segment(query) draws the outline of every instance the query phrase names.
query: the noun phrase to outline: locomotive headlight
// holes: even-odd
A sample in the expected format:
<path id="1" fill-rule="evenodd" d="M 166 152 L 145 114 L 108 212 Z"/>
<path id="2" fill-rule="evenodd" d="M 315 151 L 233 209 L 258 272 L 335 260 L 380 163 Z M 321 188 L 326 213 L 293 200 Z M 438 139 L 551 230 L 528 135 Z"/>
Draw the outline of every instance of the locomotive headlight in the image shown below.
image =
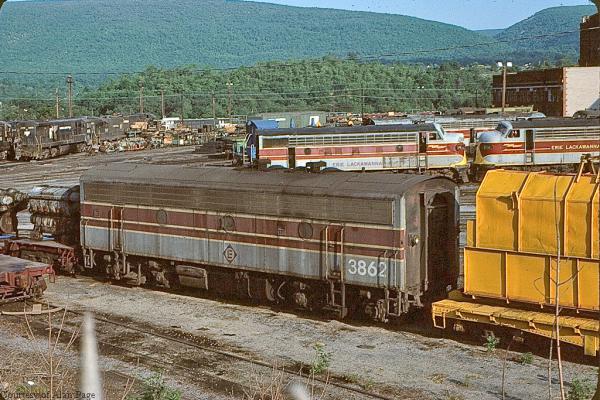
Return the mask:
<path id="1" fill-rule="evenodd" d="M 410 243 L 411 246 L 413 247 L 419 244 L 420 243 L 420 239 L 418 235 L 411 235 L 409 239 Z"/>

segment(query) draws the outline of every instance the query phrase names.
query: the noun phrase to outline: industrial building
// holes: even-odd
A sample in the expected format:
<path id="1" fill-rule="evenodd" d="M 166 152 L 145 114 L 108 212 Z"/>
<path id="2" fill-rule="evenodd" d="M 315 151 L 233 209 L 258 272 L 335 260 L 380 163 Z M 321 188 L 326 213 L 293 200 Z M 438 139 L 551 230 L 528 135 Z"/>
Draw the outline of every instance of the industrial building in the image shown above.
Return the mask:
<path id="1" fill-rule="evenodd" d="M 506 83 L 502 75 L 494 76 L 493 82 L 492 96 L 494 107 L 503 107 L 503 87 L 506 86 L 506 99 L 504 105 L 508 107 L 523 106 L 533 106 L 535 110 L 542 112 L 548 116 L 563 117 L 571 117 L 578 111 L 599 109 L 600 87 L 600 12 L 592 16 L 585 16 L 580 26 L 580 58 L 578 67 L 566 67 L 543 70 L 527 71 L 506 74 Z M 595 0 L 596 5 L 600 8 L 600 0 Z"/>
<path id="2" fill-rule="evenodd" d="M 577 111 L 589 109 L 598 109 L 598 102 L 600 94 L 600 67 L 566 67 L 545 70 L 525 71 L 507 75 L 506 90 L 506 106 L 522 106 L 531 105 L 536 110 L 549 116 L 564 117 L 572 117 Z M 496 107 L 502 106 L 502 96 L 503 78 L 501 74 L 493 77 L 493 102 Z"/>
<path id="3" fill-rule="evenodd" d="M 580 27 L 580 56 L 579 65 L 583 67 L 600 66 L 600 14 L 594 14 L 596 15 L 584 17 Z M 597 6 L 600 2 L 600 1 L 596 1 Z"/>
<path id="4" fill-rule="evenodd" d="M 298 128 L 321 125 L 327 122 L 328 112 L 320 111 L 301 111 L 297 112 L 264 113 L 249 117 L 248 120 L 273 120 L 278 122 L 279 128 Z"/>

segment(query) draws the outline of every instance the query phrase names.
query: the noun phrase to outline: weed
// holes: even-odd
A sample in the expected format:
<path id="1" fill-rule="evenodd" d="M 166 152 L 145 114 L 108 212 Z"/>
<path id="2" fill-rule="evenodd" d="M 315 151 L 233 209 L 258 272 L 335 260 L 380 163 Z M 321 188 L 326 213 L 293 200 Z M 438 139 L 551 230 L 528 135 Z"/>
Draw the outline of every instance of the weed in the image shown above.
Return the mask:
<path id="1" fill-rule="evenodd" d="M 429 379 L 432 381 L 437 384 L 443 384 L 446 380 L 449 377 L 445 374 L 434 374 L 429 377 Z"/>
<path id="2" fill-rule="evenodd" d="M 363 382 L 360 383 L 360 387 L 364 390 L 370 391 L 370 390 L 374 388 L 375 384 L 375 382 L 374 380 L 370 378 L 366 378 Z"/>
<path id="3" fill-rule="evenodd" d="M 358 374 L 347 374 L 343 376 L 342 375 L 342 379 L 345 383 L 356 384 L 360 381 L 360 376 L 359 378 Z"/>
<path id="4" fill-rule="evenodd" d="M 141 390 L 138 396 L 129 397 L 129 400 L 181 400 L 181 393 L 177 390 L 170 388 L 166 383 L 161 373 L 155 373 L 155 374 L 143 381 Z"/>
<path id="5" fill-rule="evenodd" d="M 500 343 L 500 339 L 492 335 L 488 335 L 486 339 L 486 343 L 484 344 L 487 352 L 494 352 L 499 344 Z"/>
<path id="6" fill-rule="evenodd" d="M 527 352 L 520 355 L 519 359 L 519 363 L 525 365 L 527 364 L 528 365 L 533 363 L 533 355 L 531 352 Z"/>
<path id="7" fill-rule="evenodd" d="M 567 396 L 567 400 L 589 400 L 593 396 L 595 389 L 593 385 L 587 380 L 573 379 L 570 386 L 570 389 Z"/>
<path id="8" fill-rule="evenodd" d="M 315 356 L 310 369 L 310 373 L 314 375 L 315 374 L 320 374 L 324 372 L 329 368 L 331 361 L 331 353 L 325 351 L 325 345 L 321 343 L 315 343 L 313 347 L 315 351 Z"/>

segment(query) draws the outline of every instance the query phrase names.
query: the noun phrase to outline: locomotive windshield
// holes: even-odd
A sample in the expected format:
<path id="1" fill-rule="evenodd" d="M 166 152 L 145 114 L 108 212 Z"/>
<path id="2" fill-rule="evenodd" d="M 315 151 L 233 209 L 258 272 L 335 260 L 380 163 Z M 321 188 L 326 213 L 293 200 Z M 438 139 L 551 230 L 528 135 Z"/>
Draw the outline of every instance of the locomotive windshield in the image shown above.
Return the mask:
<path id="1" fill-rule="evenodd" d="M 513 129 L 511 122 L 503 121 L 499 123 L 496 129 L 499 132 L 504 136 L 509 136 Z"/>
<path id="2" fill-rule="evenodd" d="M 446 135 L 446 133 L 443 127 L 438 123 L 434 123 L 433 125 L 435 126 L 437 133 L 438 138 L 440 139 L 444 139 Z"/>

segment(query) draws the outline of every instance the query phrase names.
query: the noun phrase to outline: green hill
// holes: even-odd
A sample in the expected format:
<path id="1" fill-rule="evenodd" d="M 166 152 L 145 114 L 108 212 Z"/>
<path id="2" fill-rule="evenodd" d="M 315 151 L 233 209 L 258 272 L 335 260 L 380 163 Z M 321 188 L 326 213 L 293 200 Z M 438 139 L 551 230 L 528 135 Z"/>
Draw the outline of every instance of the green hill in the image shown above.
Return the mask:
<path id="1" fill-rule="evenodd" d="M 100 72 L 76 77 L 79 84 L 96 85 L 116 73 L 142 70 L 149 65 L 165 68 L 195 65 L 202 67 L 234 67 L 268 61 L 315 59 L 331 56 L 378 60 L 368 56 L 387 54 L 379 60 L 385 63 L 395 61 L 419 62 L 439 64 L 448 61 L 489 64 L 509 57 L 517 63 L 538 63 L 544 60 L 556 61 L 566 56 L 576 61 L 578 48 L 577 33 L 533 41 L 517 41 L 519 37 L 577 30 L 582 16 L 595 13 L 594 6 L 558 7 L 545 10 L 505 30 L 476 32 L 452 25 L 399 15 L 326 9 L 294 7 L 236 0 L 36 0 L 5 3 L 0 18 L 0 71 L 41 71 L 62 73 L 57 75 L 0 75 L 0 79 L 18 80 L 32 86 L 64 86 L 64 72 Z"/>
<path id="2" fill-rule="evenodd" d="M 150 64 L 162 67 L 189 65 L 228 67 L 253 64 L 259 61 L 315 58 L 327 55 L 346 56 L 351 53 L 363 56 L 393 53 L 411 53 L 417 50 L 462 46 L 489 41 L 484 35 L 456 26 L 398 15 L 286 6 L 233 0 L 76 0 L 7 2 L 2 11 L 0 30 L 0 70 L 103 71 L 139 70 Z M 429 53 L 415 53 L 386 59 L 439 61 L 450 60 L 473 61 L 488 58 L 489 48 L 476 48 Z"/>
<path id="3" fill-rule="evenodd" d="M 506 29 L 494 37 L 500 40 L 512 43 L 514 61 L 522 63 L 538 62 L 545 59 L 553 61 L 563 58 L 568 58 L 577 63 L 579 52 L 579 29 L 582 17 L 596 13 L 596 6 L 591 6 L 570 6 L 556 7 L 545 9 L 522 21 Z M 550 36 L 533 40 L 516 40 L 521 37 L 543 36 L 550 35 Z M 563 35 L 551 35 L 562 32 L 573 32 Z"/>

